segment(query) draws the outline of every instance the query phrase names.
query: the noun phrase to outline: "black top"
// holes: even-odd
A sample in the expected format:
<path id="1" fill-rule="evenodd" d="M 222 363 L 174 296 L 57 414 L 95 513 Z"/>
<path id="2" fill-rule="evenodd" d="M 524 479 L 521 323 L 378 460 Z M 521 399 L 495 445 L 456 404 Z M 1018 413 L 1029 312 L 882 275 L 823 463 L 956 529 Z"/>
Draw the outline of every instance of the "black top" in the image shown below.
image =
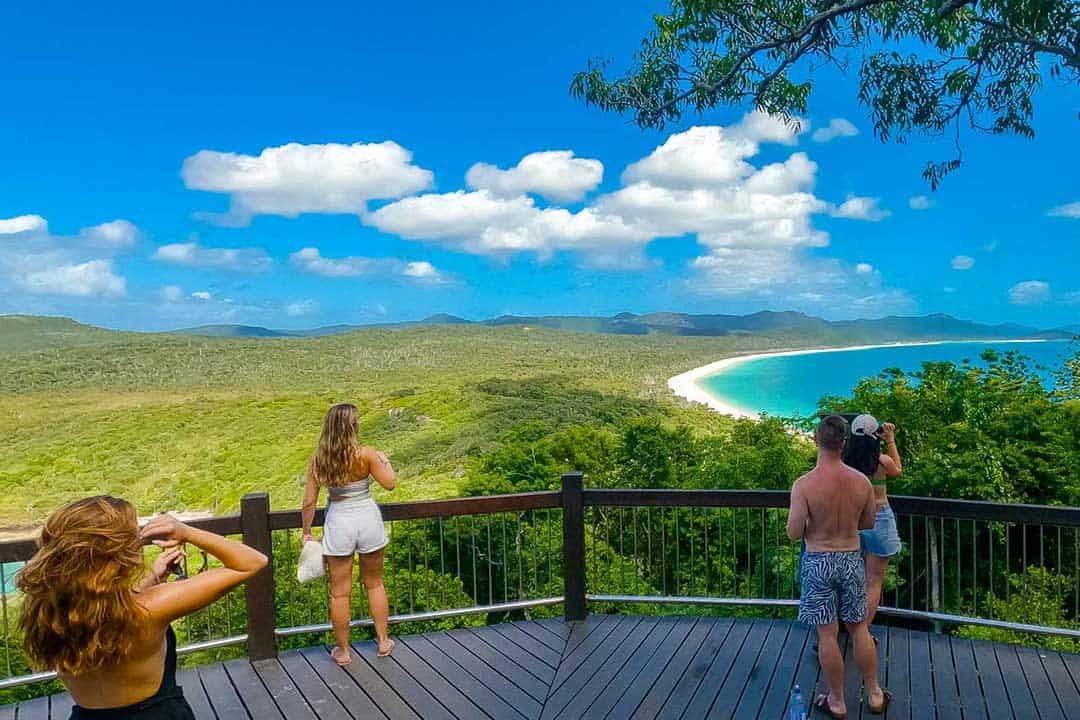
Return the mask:
<path id="1" fill-rule="evenodd" d="M 167 648 L 161 684 L 155 694 L 139 702 L 119 708 L 89 709 L 75 705 L 70 716 L 71 720 L 195 720 L 193 712 L 185 699 L 181 688 L 176 684 L 176 637 L 170 625 L 166 632 Z"/>

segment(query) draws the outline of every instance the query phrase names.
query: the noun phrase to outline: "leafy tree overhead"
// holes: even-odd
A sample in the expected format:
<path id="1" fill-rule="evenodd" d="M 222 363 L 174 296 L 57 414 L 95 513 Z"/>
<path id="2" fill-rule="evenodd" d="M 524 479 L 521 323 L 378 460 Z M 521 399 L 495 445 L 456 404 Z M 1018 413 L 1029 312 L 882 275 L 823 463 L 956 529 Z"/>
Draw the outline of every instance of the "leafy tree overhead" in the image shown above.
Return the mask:
<path id="1" fill-rule="evenodd" d="M 1080 85 L 1080 3 L 1073 0 L 709 0 L 672 0 L 670 13 L 654 17 L 655 29 L 645 38 L 627 73 L 610 79 L 607 60 L 595 60 L 573 78 L 571 93 L 602 109 L 632 115 L 639 127 L 660 129 L 690 110 L 700 112 L 720 105 L 750 102 L 765 112 L 796 122 L 795 114 L 807 111 L 814 69 L 829 65 L 845 69 L 855 61 L 859 64 L 859 100 L 868 107 L 878 138 L 903 142 L 909 135 L 957 133 L 957 153 L 950 159 L 928 163 L 923 175 L 934 187 L 962 162 L 958 135 L 965 126 L 977 132 L 1032 137 L 1033 97 L 1045 76 L 1068 85 Z"/>

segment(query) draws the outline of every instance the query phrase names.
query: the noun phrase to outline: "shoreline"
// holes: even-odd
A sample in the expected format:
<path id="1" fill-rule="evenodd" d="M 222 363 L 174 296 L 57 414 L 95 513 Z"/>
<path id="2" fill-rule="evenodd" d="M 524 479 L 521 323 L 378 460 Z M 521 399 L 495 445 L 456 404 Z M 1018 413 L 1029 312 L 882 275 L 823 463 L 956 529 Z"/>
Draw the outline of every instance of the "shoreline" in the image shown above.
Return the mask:
<path id="1" fill-rule="evenodd" d="M 773 357 L 842 352 L 895 347 L 930 346 L 946 344 L 983 343 L 991 344 L 1051 342 L 1046 339 L 966 339 L 962 340 L 908 341 L 851 346 L 802 348 L 738 355 L 715 361 L 669 378 L 667 384 L 669 388 L 675 395 L 693 403 L 702 404 L 717 412 L 738 418 L 757 418 L 759 414 L 733 404 L 708 392 L 699 382 L 703 378 L 720 374 L 725 371 L 751 361 Z"/>

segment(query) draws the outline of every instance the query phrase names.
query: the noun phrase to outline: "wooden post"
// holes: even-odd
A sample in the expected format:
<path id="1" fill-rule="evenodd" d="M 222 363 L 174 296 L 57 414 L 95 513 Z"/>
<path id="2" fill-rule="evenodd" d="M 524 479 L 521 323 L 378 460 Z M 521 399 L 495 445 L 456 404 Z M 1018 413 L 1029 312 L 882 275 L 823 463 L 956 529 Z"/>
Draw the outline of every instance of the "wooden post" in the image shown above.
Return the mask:
<path id="1" fill-rule="evenodd" d="M 562 495 L 564 542 L 564 615 L 566 621 L 580 621 L 586 619 L 586 577 L 583 478 L 582 472 L 575 471 L 562 475 Z"/>
<path id="2" fill-rule="evenodd" d="M 241 501 L 241 523 L 243 543 L 265 554 L 270 560 L 265 568 L 250 579 L 245 585 L 248 654 L 251 661 L 278 657 L 275 631 L 276 620 L 275 605 L 275 589 L 273 575 L 272 539 L 268 521 L 269 495 L 264 492 L 246 494 Z"/>

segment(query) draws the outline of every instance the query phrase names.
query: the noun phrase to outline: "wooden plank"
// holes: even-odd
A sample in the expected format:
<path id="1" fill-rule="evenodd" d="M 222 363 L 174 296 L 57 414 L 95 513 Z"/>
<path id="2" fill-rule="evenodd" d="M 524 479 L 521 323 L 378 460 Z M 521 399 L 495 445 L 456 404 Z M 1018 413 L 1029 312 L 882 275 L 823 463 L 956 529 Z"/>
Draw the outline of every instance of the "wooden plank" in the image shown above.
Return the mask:
<path id="1" fill-rule="evenodd" d="M 594 669 L 583 666 L 583 674 L 588 675 L 584 686 L 574 694 L 558 716 L 566 718 L 581 718 L 598 697 L 624 672 L 624 667 L 637 650 L 649 637 L 658 623 L 658 618 L 646 618 L 641 620 L 606 657 L 601 656 L 602 663 Z M 568 682 L 564 689 L 572 683 Z"/>
<path id="2" fill-rule="evenodd" d="M 709 703 L 698 705 L 692 701 L 690 708 L 701 707 L 706 711 L 709 718 L 730 718 L 737 717 L 733 711 L 743 693 L 773 625 L 773 621 L 761 620 L 753 623 L 744 641 L 733 656 L 730 668 L 723 671 L 723 680 L 715 684 L 718 691 L 705 689 L 711 677 L 721 678 L 719 671 L 714 674 L 713 667 L 699 689 L 700 697 L 709 699 Z M 692 714 L 691 717 L 702 717 L 702 714 Z M 715 664 L 721 663 L 719 655 Z"/>
<path id="3" fill-rule="evenodd" d="M 17 717 L 21 720 L 49 720 L 50 716 L 50 705 L 48 696 L 43 696 L 19 703 L 18 708 Z"/>
<path id="4" fill-rule="evenodd" d="M 569 635 L 569 630 L 566 637 L 561 637 L 541 624 L 536 622 L 524 621 L 520 621 L 509 624 L 541 643 L 555 653 L 561 658 L 566 646 Z"/>
<path id="5" fill-rule="evenodd" d="M 908 650 L 910 682 L 911 716 L 913 720 L 918 720 L 922 718 L 933 718 L 935 711 L 935 700 L 928 634 L 920 631 L 910 631 L 909 636 L 909 645 Z"/>
<path id="6" fill-rule="evenodd" d="M 659 619 L 642 642 L 634 651 L 616 677 L 603 688 L 589 707 L 584 710 L 583 717 L 589 720 L 599 720 L 605 717 L 626 693 L 631 691 L 632 687 L 640 684 L 638 679 L 650 661 L 663 662 L 657 655 L 665 652 L 662 649 L 671 634 L 680 624 L 678 618 L 667 616 Z M 664 657 L 670 657 L 678 645 L 672 645 Z M 692 623 L 682 623 L 688 631 Z"/>
<path id="7" fill-rule="evenodd" d="M 735 621 L 721 633 L 720 628 L 704 644 L 658 714 L 659 718 L 688 717 L 703 718 L 722 684 L 733 661 L 753 625 L 752 621 L 740 619 Z"/>
<path id="8" fill-rule="evenodd" d="M 681 674 L 683 667 L 688 664 L 715 622 L 712 618 L 677 618 L 671 632 L 653 655 L 645 659 L 645 665 L 631 686 L 619 697 L 607 717 L 620 719 L 630 717 L 654 690 L 656 685 L 668 685 L 666 690 L 656 690 L 655 706 L 660 707 Z"/>
<path id="9" fill-rule="evenodd" d="M 348 720 L 352 717 L 310 665 L 298 651 L 289 651 L 280 655 L 279 662 L 291 678 L 313 712 L 320 719 L 328 718 L 332 720 Z M 357 658 L 353 657 L 353 663 L 358 662 Z"/>
<path id="10" fill-rule="evenodd" d="M 788 635 L 793 624 L 786 621 L 774 621 L 769 629 L 767 636 L 749 671 L 745 689 L 744 689 L 732 716 L 740 718 L 752 718 L 757 716 L 776 669 L 783 656 Z M 710 712 L 714 717 L 718 710 L 719 700 Z"/>
<path id="11" fill-rule="evenodd" d="M 357 657 L 348 665 L 343 668 L 352 680 L 367 694 L 377 707 L 389 718 L 410 720 L 420 717 L 385 680 L 371 668 L 368 663 Z"/>
<path id="12" fill-rule="evenodd" d="M 1069 712 L 1074 708 L 1080 708 L 1080 690 L 1070 676 L 1066 667 L 1064 658 L 1062 653 L 1054 652 L 1044 652 L 1042 658 L 1045 669 L 1062 708 Z"/>
<path id="13" fill-rule="evenodd" d="M 270 504 L 268 492 L 246 493 L 241 499 L 241 520 L 243 543 L 264 554 L 269 560 L 267 565 L 246 581 L 243 586 L 245 595 L 247 637 L 247 655 L 252 661 L 277 657 L 277 643 L 274 629 L 276 624 L 273 549 L 272 535 L 268 521 Z"/>
<path id="14" fill-rule="evenodd" d="M 501 636 L 501 639 L 516 645 L 547 665 L 554 671 L 558 666 L 561 660 L 561 652 L 557 652 L 528 634 L 513 624 L 500 624 L 483 628 L 484 631 Z"/>
<path id="15" fill-rule="evenodd" d="M 929 633 L 929 639 L 937 714 L 938 720 L 963 720 L 955 666 L 948 637 L 935 633 Z"/>
<path id="16" fill-rule="evenodd" d="M 627 616 L 618 625 L 578 668 L 576 672 L 568 676 L 561 685 L 553 685 L 545 703 L 541 718 L 552 718 L 557 716 L 572 702 L 577 703 L 576 696 L 586 691 L 589 685 L 595 683 L 599 684 L 596 677 L 606 666 L 607 661 L 613 657 L 620 658 L 620 648 L 623 653 L 618 664 L 620 666 L 647 634 L 647 631 L 638 634 L 637 629 L 645 622 L 650 629 L 656 620 L 646 621 L 641 618 Z M 593 694 L 588 700 L 596 699 Z M 581 709 L 587 706 L 585 702 Z M 629 641 L 629 646 L 624 645 Z"/>
<path id="17" fill-rule="evenodd" d="M 910 661 L 909 653 L 910 645 L 910 632 L 906 629 L 895 627 L 888 627 L 888 661 L 885 686 L 894 696 L 888 712 L 889 720 L 911 720 Z"/>
<path id="18" fill-rule="evenodd" d="M 65 692 L 50 696 L 50 717 L 54 720 L 68 720 L 74 706 L 74 701 L 70 694 Z"/>
<path id="19" fill-rule="evenodd" d="M 215 714 L 219 718 L 231 720 L 249 717 L 240 698 L 225 672 L 224 668 L 219 664 L 198 666 L 198 673 Z"/>
<path id="20" fill-rule="evenodd" d="M 437 672 L 404 643 L 398 643 L 391 658 L 403 672 L 418 683 L 433 697 L 437 698 L 454 718 L 474 718 L 488 715 L 481 707 L 474 703 L 453 684 Z"/>
<path id="21" fill-rule="evenodd" d="M 277 659 L 269 659 L 251 663 L 253 669 L 269 691 L 279 709 L 287 720 L 317 718 L 285 670 Z M 227 717 L 223 717 L 219 720 L 232 720 Z M 252 720 L 260 720 L 258 717 Z"/>
<path id="22" fill-rule="evenodd" d="M 542 704 L 493 669 L 482 660 L 471 653 L 444 633 L 433 633 L 423 636 L 423 640 L 433 645 L 483 683 L 489 689 L 528 718 L 539 718 Z"/>
<path id="23" fill-rule="evenodd" d="M 781 717 L 785 714 L 792 691 L 800 661 L 808 644 L 808 639 L 811 634 L 807 627 L 800 624 L 792 623 L 773 676 L 756 717 L 760 720 L 773 720 Z M 807 690 L 800 687 L 805 700 Z"/>
<path id="24" fill-rule="evenodd" d="M 608 636 L 617 626 L 621 616 L 611 615 L 606 615 L 595 620 L 593 615 L 583 623 L 577 624 L 583 628 L 579 631 L 576 626 L 573 632 L 578 633 L 578 639 L 572 634 L 567 646 L 568 652 L 564 655 L 552 684 L 552 690 L 563 684 L 566 680 Z"/>
<path id="25" fill-rule="evenodd" d="M 505 718 L 523 719 L 525 716 L 486 686 L 482 680 L 469 672 L 422 636 L 399 637 L 399 642 L 432 667 L 443 677 L 492 718 L 498 719 Z"/>
<path id="26" fill-rule="evenodd" d="M 988 718 L 988 714 L 972 645 L 970 640 L 953 637 L 950 639 L 957 678 L 960 699 L 964 720 L 984 720 Z"/>
<path id="27" fill-rule="evenodd" d="M 0 706 L 0 720 L 16 720 L 17 705 L 15 704 Z"/>
<path id="28" fill-rule="evenodd" d="M 844 664 L 844 694 L 849 715 L 858 718 L 863 698 L 863 692 L 861 670 L 855 660 L 854 651 L 854 643 L 849 633 L 845 632 L 838 637 L 841 654 Z"/>
<path id="29" fill-rule="evenodd" d="M 304 648 L 300 653 L 304 659 L 320 677 L 337 699 L 354 717 L 380 720 L 386 717 L 374 702 L 352 678 L 349 674 L 334 661 L 324 646 Z"/>
<path id="30" fill-rule="evenodd" d="M 1041 658 L 1041 651 L 1030 647 L 1016 647 L 1019 660 L 1041 720 L 1065 720 L 1065 714 L 1062 710 Z"/>
<path id="31" fill-rule="evenodd" d="M 283 717 L 269 692 L 264 685 L 252 667 L 250 661 L 246 658 L 238 658 L 224 663 L 224 669 L 240 697 L 249 714 L 259 720 L 270 720 Z"/>
<path id="32" fill-rule="evenodd" d="M 463 629 L 453 632 L 461 634 L 470 633 L 496 651 L 504 655 L 529 672 L 535 677 L 549 687 L 556 671 L 554 667 L 548 664 L 514 642 L 489 627 Z"/>
<path id="33" fill-rule="evenodd" d="M 994 649 L 1008 696 L 1014 715 L 1018 718 L 1037 718 L 1038 714 L 1014 646 L 1002 644 L 995 644 Z"/>
<path id="34" fill-rule="evenodd" d="M 999 664 L 994 649 L 993 643 L 976 640 L 971 645 L 979 673 L 984 700 L 987 708 L 987 714 L 993 720 L 1011 720 L 1013 715 L 1009 698 Z"/>
<path id="35" fill-rule="evenodd" d="M 584 620 L 587 616 L 586 589 L 586 545 L 583 476 L 581 472 L 570 472 L 562 476 L 562 499 L 564 616 L 566 620 Z"/>
<path id="36" fill-rule="evenodd" d="M 398 693 L 401 697 L 418 715 L 426 720 L 453 720 L 453 716 L 443 705 L 414 678 L 401 668 L 400 664 L 389 657 L 377 657 L 377 647 L 373 641 L 360 643 L 352 643 L 355 658 L 354 662 L 365 662 L 391 687 Z"/>
<path id="37" fill-rule="evenodd" d="M 533 620 L 532 622 L 554 633 L 564 641 L 568 639 L 571 631 L 571 625 L 561 618 L 548 618 Z"/>
<path id="38" fill-rule="evenodd" d="M 178 672 L 177 679 L 186 699 L 192 708 L 196 720 L 217 720 L 215 716 L 202 684 L 195 669 L 183 669 Z"/>
<path id="39" fill-rule="evenodd" d="M 549 682 L 539 679 L 500 650 L 496 650 L 468 631 L 462 630 L 455 630 L 445 633 L 445 635 L 482 660 L 490 667 L 511 682 L 527 693 L 538 702 L 543 703 L 549 691 Z"/>
<path id="40" fill-rule="evenodd" d="M 1080 654 L 1062 652 L 1060 656 L 1076 687 L 1080 690 Z"/>

